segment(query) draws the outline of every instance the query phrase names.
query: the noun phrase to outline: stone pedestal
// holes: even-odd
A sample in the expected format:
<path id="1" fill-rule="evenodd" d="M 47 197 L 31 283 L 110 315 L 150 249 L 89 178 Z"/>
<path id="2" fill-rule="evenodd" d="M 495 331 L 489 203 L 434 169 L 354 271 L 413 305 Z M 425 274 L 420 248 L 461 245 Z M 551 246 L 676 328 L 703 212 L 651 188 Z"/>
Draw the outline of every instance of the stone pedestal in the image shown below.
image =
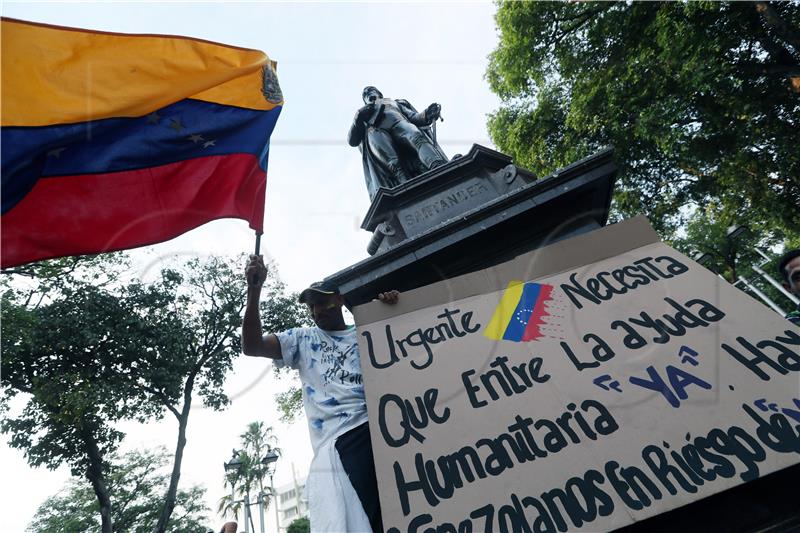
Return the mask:
<path id="1" fill-rule="evenodd" d="M 500 263 L 520 254 L 564 238 L 602 227 L 607 220 L 616 170 L 611 149 L 601 151 L 541 179 L 513 164 L 510 157 L 482 146 L 474 145 L 468 153 L 391 190 L 379 189 L 361 226 L 374 234 L 367 249 L 370 257 L 326 278 L 339 286 L 349 304 L 356 305 L 373 299 L 378 292 L 393 289 L 404 291 Z"/>
<path id="2" fill-rule="evenodd" d="M 495 199 L 536 181 L 536 177 L 530 173 L 513 165 L 509 156 L 475 144 L 467 155 L 461 156 L 445 165 L 425 173 L 393 189 L 379 189 L 362 224 L 363 229 L 374 232 L 367 251 L 372 255 L 383 252 L 407 240 L 418 236 L 469 211 L 479 208 Z"/>

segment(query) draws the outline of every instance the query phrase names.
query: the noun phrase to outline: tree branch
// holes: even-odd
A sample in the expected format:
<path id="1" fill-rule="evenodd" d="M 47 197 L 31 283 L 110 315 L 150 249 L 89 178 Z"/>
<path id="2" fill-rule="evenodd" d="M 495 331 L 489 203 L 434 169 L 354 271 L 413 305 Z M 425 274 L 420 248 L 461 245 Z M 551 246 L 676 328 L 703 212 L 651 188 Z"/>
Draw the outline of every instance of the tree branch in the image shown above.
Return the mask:
<path id="1" fill-rule="evenodd" d="M 557 22 L 564 22 L 571 21 L 584 16 L 588 15 L 590 16 L 599 12 L 603 11 L 606 7 L 598 7 L 600 8 L 587 9 L 571 16 L 567 16 L 561 17 L 554 16 L 553 19 Z M 606 4 L 611 5 L 617 2 L 609 2 Z"/>
<path id="2" fill-rule="evenodd" d="M 747 61 L 741 62 L 734 64 L 739 68 L 748 71 L 766 75 L 780 75 L 791 78 L 800 76 L 800 65 L 773 64 L 769 64 Z"/>
<path id="3" fill-rule="evenodd" d="M 147 392 L 149 392 L 159 398 L 164 405 L 176 418 L 180 419 L 180 412 L 174 407 L 172 403 L 166 395 L 161 391 L 157 389 L 150 387 L 146 385 L 137 384 L 138 387 Z"/>
<path id="4" fill-rule="evenodd" d="M 595 8 L 597 9 L 588 10 L 582 14 L 583 18 L 578 19 L 577 21 L 567 27 L 562 29 L 561 25 L 557 19 L 556 20 L 554 30 L 549 39 L 550 44 L 555 46 L 560 44 L 562 40 L 566 38 L 570 34 L 578 30 L 590 20 L 594 14 L 598 13 L 604 9 L 600 8 Z"/>

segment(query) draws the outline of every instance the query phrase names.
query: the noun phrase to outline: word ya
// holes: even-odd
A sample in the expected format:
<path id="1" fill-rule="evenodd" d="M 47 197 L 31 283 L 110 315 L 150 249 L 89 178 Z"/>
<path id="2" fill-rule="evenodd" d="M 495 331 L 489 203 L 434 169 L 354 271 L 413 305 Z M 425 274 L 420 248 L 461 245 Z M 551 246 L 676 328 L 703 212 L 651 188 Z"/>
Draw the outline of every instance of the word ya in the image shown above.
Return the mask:
<path id="1" fill-rule="evenodd" d="M 410 332 L 403 338 L 396 338 L 392 330 L 391 324 L 385 325 L 385 339 L 388 350 L 388 357 L 382 356 L 376 352 L 371 333 L 367 330 L 362 333 L 366 340 L 369 359 L 373 367 L 377 369 L 384 369 L 389 367 L 402 359 L 411 357 L 410 363 L 413 368 L 420 370 L 428 367 L 433 362 L 433 353 L 432 346 L 456 338 L 462 337 L 480 330 L 481 324 L 470 325 L 473 315 L 472 311 L 463 313 L 460 317 L 461 309 L 450 310 L 446 308 L 436 317 L 443 320 L 437 324 L 426 328 L 420 328 Z M 421 360 L 413 359 L 420 354 L 423 356 Z"/>
<path id="2" fill-rule="evenodd" d="M 624 294 L 639 287 L 664 279 L 668 279 L 688 271 L 688 267 L 674 258 L 667 256 L 661 256 L 656 258 L 648 257 L 635 261 L 630 265 L 616 269 L 610 272 L 604 271 L 589 279 L 582 285 L 577 279 L 577 273 L 573 273 L 570 277 L 570 284 L 563 283 L 560 287 L 578 309 L 582 309 L 584 302 L 590 302 L 598 305 L 611 299 L 616 295 Z"/>

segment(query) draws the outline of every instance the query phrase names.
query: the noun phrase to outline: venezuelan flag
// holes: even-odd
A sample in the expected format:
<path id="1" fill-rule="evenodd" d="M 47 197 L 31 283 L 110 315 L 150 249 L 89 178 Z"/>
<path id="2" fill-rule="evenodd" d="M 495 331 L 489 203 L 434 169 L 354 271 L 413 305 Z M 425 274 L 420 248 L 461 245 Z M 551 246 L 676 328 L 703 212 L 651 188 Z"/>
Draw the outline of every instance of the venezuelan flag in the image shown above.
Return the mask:
<path id="1" fill-rule="evenodd" d="M 494 340 L 506 340 L 516 342 L 525 342 L 535 340 L 543 336 L 540 327 L 544 322 L 542 318 L 548 314 L 545 305 L 551 298 L 552 286 L 530 282 L 512 281 L 508 285 L 489 323 L 484 330 L 484 336 Z"/>
<path id="2" fill-rule="evenodd" d="M 177 36 L 115 34 L 46 25 L 4 18 L 2 22 L 2 147 L 2 267 L 48 258 L 124 249 L 164 241 L 211 220 L 228 217 L 246 219 L 256 231 L 262 230 L 269 140 L 283 103 L 273 64 L 263 52 Z"/>

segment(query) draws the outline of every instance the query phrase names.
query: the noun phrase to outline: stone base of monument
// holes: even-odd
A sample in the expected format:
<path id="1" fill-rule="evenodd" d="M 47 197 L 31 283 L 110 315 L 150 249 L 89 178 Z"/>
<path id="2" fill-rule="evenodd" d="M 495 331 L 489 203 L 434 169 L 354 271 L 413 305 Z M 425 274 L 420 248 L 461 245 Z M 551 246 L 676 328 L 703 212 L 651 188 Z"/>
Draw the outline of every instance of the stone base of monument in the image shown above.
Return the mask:
<path id="1" fill-rule="evenodd" d="M 326 278 L 337 284 L 349 303 L 355 305 L 371 300 L 379 292 L 392 289 L 405 291 L 500 263 L 520 254 L 559 240 L 602 227 L 607 220 L 616 170 L 611 149 L 604 150 L 561 169 L 549 176 L 539 179 L 528 171 L 513 164 L 510 157 L 482 146 L 474 145 L 468 153 L 395 188 L 378 190 L 361 227 L 374 233 L 368 247 L 370 257 Z"/>

